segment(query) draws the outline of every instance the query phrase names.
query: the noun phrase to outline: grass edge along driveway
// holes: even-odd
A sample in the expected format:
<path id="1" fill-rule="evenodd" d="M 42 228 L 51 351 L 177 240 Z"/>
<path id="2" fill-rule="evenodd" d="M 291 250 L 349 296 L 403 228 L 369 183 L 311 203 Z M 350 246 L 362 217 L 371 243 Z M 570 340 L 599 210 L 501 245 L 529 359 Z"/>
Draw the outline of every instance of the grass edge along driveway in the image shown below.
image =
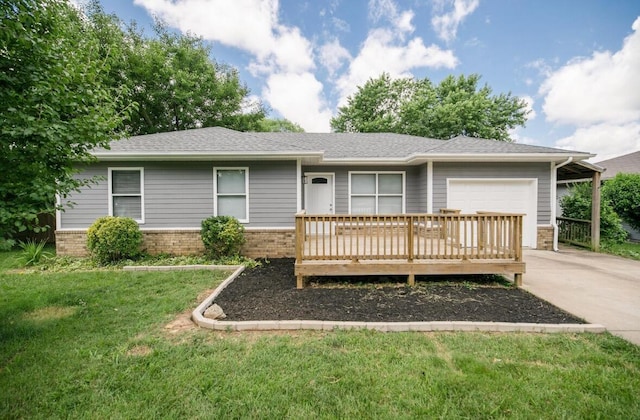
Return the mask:
<path id="1" fill-rule="evenodd" d="M 640 348 L 608 334 L 397 333 L 350 331 L 271 333 L 216 333 L 182 324 L 182 328 L 167 328 L 194 308 L 201 297 L 224 279 L 226 273 L 206 271 L 148 272 L 96 271 L 68 273 L 19 273 L 6 271 L 16 253 L 0 253 L 0 408 L 0 418 L 247 418 L 326 418 L 503 417 L 547 418 L 572 417 L 636 418 L 640 410 Z"/>

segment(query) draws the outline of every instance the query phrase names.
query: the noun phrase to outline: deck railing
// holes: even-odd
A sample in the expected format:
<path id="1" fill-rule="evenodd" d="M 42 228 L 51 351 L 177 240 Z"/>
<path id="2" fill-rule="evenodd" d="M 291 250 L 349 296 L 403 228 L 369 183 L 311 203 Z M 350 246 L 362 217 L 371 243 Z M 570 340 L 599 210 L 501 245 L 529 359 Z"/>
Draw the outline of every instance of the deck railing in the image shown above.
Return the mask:
<path id="1" fill-rule="evenodd" d="M 416 260 L 459 260 L 482 259 L 504 259 L 522 262 L 522 215 L 484 212 L 475 214 L 405 214 L 383 215 L 308 215 L 303 211 L 296 215 L 296 257 L 298 262 L 313 260 L 405 260 L 409 262 Z"/>
<path id="2" fill-rule="evenodd" d="M 556 219 L 558 227 L 558 240 L 561 242 L 587 247 L 591 247 L 591 220 L 586 220 L 562 217 L 557 217 Z"/>

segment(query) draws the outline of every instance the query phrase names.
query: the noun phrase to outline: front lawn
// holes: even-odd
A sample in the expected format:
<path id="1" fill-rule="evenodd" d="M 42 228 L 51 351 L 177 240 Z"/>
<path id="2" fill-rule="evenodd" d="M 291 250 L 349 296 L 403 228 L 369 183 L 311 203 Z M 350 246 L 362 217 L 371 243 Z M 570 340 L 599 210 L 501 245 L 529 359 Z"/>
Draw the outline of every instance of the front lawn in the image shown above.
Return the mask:
<path id="1" fill-rule="evenodd" d="M 187 319 L 185 314 L 197 305 L 197 296 L 221 283 L 226 274 L 212 271 L 140 272 L 105 270 L 73 272 L 15 272 L 14 253 L 0 253 L 0 418 L 326 418 L 505 417 L 554 418 L 570 417 L 635 418 L 640 411 L 640 349 L 612 335 L 448 333 L 380 333 L 368 331 L 295 332 L 289 333 L 216 333 L 173 321 Z"/>
<path id="2" fill-rule="evenodd" d="M 637 260 L 640 260 L 640 243 L 636 242 L 626 242 L 621 244 L 609 243 L 603 243 L 600 251 L 607 253 L 620 256 Z"/>

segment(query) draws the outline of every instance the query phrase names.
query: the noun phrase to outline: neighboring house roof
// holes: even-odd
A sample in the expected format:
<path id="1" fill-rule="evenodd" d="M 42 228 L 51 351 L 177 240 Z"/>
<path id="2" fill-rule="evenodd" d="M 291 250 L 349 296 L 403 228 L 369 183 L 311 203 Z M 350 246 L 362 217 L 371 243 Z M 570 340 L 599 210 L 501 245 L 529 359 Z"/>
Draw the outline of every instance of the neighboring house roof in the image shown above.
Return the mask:
<path id="1" fill-rule="evenodd" d="M 640 151 L 636 151 L 631 153 L 614 158 L 595 163 L 597 165 L 606 169 L 602 177 L 603 180 L 614 178 L 619 173 L 640 173 Z"/>
<path id="2" fill-rule="evenodd" d="M 306 163 L 352 163 L 417 164 L 428 160 L 445 161 L 473 160 L 538 161 L 564 161 L 571 157 L 575 160 L 586 159 L 594 155 L 582 152 L 459 136 L 449 140 L 443 140 L 391 133 L 318 133 L 240 132 L 220 127 L 205 128 L 137 136 L 112 142 L 109 149 L 96 149 L 92 152 L 99 160 L 158 160 L 243 159 L 259 157 L 265 159 L 301 158 Z"/>

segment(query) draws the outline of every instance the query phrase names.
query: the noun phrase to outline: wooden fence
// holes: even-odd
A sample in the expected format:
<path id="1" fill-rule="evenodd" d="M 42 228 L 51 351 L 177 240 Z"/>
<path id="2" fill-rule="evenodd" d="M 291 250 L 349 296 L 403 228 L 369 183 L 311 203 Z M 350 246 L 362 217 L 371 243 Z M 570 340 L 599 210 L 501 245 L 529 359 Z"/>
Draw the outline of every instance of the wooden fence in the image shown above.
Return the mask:
<path id="1" fill-rule="evenodd" d="M 561 217 L 557 217 L 556 219 L 558 227 L 558 240 L 561 242 L 587 247 L 591 247 L 592 243 L 591 232 L 591 220 L 585 220 Z"/>

